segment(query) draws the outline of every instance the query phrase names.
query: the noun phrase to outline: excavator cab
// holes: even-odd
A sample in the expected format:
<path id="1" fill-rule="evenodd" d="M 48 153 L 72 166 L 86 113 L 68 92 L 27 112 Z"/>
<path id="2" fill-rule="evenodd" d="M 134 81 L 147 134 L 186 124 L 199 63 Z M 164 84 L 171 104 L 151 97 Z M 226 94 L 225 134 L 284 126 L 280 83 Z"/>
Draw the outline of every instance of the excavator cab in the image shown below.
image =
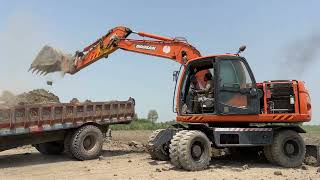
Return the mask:
<path id="1" fill-rule="evenodd" d="M 179 95 L 180 99 L 181 114 L 259 114 L 260 108 L 260 99 L 261 97 L 259 91 L 256 86 L 256 82 L 252 72 L 247 62 L 243 57 L 231 55 L 230 56 L 225 55 L 219 56 L 208 57 L 191 61 L 187 65 L 181 81 L 181 90 Z M 209 85 L 205 83 L 213 83 L 208 86 L 214 87 L 212 89 L 212 95 L 203 95 L 196 93 L 200 91 L 195 89 L 204 89 Z M 201 82 L 202 77 L 209 72 L 212 76 L 212 81 L 205 82 Z M 197 77 L 198 83 L 198 87 L 195 87 L 192 77 Z"/>

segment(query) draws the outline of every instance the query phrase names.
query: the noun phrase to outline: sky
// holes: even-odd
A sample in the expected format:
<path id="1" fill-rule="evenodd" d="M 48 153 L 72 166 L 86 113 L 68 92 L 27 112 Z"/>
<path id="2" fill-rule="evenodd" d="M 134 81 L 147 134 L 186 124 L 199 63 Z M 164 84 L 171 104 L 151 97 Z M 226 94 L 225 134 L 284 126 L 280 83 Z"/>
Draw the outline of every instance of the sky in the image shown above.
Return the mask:
<path id="1" fill-rule="evenodd" d="M 175 1 L 171 0 L 153 1 L 148 0 L 144 1 L 135 0 L 107 1 L 100 0 L 84 1 L 42 1 L 30 0 L 26 1 L 10 0 L 0 0 L 0 91 L 7 90 L 17 93 L 39 88 L 45 88 L 59 96 L 62 101 L 67 102 L 75 97 L 82 101 L 89 99 L 94 101 L 121 100 L 126 100 L 130 97 L 136 98 L 136 111 L 139 117 L 146 117 L 149 109 L 157 109 L 159 116 L 159 121 L 166 121 L 175 119 L 175 115 L 172 111 L 172 102 L 174 86 L 172 79 L 172 72 L 179 69 L 179 64 L 170 60 L 120 50 L 80 71 L 77 75 L 63 77 L 57 74 L 44 77 L 33 75 L 27 71 L 32 61 L 43 45 L 48 44 L 69 53 L 79 50 L 108 32 L 111 28 L 121 25 L 126 26 L 135 31 L 142 31 L 170 37 L 184 37 L 204 55 L 223 53 L 235 53 L 242 44 L 248 45 L 246 51 L 242 54 L 248 61 L 255 75 L 257 81 L 276 79 L 297 79 L 305 81 L 307 86 L 311 93 L 313 112 L 312 124 L 319 124 L 320 112 L 315 111 L 320 107 L 320 97 L 317 93 L 319 90 L 320 60 L 320 1 L 271 0 L 267 1 L 260 0 L 224 1 L 207 0 L 199 1 Z M 47 80 L 53 80 L 53 86 L 46 86 Z"/>

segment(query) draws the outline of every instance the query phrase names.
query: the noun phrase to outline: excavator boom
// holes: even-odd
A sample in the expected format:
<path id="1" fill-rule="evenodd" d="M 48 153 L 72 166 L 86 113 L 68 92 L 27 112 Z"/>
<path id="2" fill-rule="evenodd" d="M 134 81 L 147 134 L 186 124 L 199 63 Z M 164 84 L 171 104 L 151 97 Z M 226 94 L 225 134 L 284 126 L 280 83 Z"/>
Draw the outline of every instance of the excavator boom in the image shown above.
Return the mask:
<path id="1" fill-rule="evenodd" d="M 161 57 L 173 60 L 181 64 L 185 64 L 189 60 L 201 56 L 200 52 L 185 40 L 180 38 L 171 38 L 165 37 L 143 32 L 134 32 L 126 27 L 120 26 L 112 29 L 105 35 L 100 38 L 93 43 L 86 47 L 81 51 L 77 51 L 73 56 L 69 55 L 49 46 L 45 46 L 40 52 L 32 64 L 29 70 L 33 69 L 33 72 L 37 71 L 37 73 L 44 74 L 60 71 L 67 73 L 73 74 L 102 58 L 107 58 L 108 55 L 119 49 L 149 55 Z M 132 39 L 126 38 L 131 34 L 135 34 L 141 37 L 145 37 L 149 39 Z"/>

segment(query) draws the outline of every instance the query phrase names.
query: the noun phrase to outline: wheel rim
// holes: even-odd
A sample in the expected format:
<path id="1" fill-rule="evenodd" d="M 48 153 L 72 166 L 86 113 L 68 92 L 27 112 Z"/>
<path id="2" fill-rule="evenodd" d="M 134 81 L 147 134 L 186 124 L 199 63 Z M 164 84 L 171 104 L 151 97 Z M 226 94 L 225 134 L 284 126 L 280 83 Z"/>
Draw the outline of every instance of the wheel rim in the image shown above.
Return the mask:
<path id="1" fill-rule="evenodd" d="M 169 153 L 169 148 L 170 142 L 166 142 L 168 143 L 163 144 L 161 150 L 162 153 L 166 155 L 170 154 Z"/>
<path id="2" fill-rule="evenodd" d="M 203 144 L 199 141 L 196 141 L 192 144 L 191 149 L 191 157 L 194 158 L 192 159 L 196 161 L 200 160 L 200 159 L 204 152 L 204 148 Z"/>
<path id="3" fill-rule="evenodd" d="M 85 137 L 83 143 L 83 145 L 84 149 L 88 151 L 89 150 L 90 150 L 95 146 L 96 142 L 96 137 L 92 135 L 89 135 Z"/>
<path id="4" fill-rule="evenodd" d="M 290 158 L 295 157 L 299 154 L 299 150 L 300 151 L 298 142 L 294 140 L 289 140 L 284 143 L 283 151 L 284 149 L 284 154 L 288 157 Z"/>

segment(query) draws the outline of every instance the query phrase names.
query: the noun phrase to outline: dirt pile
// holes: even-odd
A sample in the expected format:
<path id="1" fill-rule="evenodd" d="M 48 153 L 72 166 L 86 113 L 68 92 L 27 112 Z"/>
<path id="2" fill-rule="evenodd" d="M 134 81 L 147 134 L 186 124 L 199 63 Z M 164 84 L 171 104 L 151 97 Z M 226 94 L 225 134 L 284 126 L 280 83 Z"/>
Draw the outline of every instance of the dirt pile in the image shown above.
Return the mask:
<path id="1" fill-rule="evenodd" d="M 2 95 L 0 97 L 0 107 L 2 107 L 11 106 L 16 104 L 16 96 L 12 93 L 9 91 L 3 91 Z"/>
<path id="2" fill-rule="evenodd" d="M 59 97 L 52 93 L 46 90 L 42 89 L 38 89 L 34 90 L 17 95 L 15 95 L 12 93 L 8 91 L 4 91 L 1 97 L 0 96 L 0 101 L 4 102 L 3 104 L 7 105 L 8 106 L 20 105 L 29 104 L 35 104 L 54 103 L 58 103 L 60 102 Z"/>

